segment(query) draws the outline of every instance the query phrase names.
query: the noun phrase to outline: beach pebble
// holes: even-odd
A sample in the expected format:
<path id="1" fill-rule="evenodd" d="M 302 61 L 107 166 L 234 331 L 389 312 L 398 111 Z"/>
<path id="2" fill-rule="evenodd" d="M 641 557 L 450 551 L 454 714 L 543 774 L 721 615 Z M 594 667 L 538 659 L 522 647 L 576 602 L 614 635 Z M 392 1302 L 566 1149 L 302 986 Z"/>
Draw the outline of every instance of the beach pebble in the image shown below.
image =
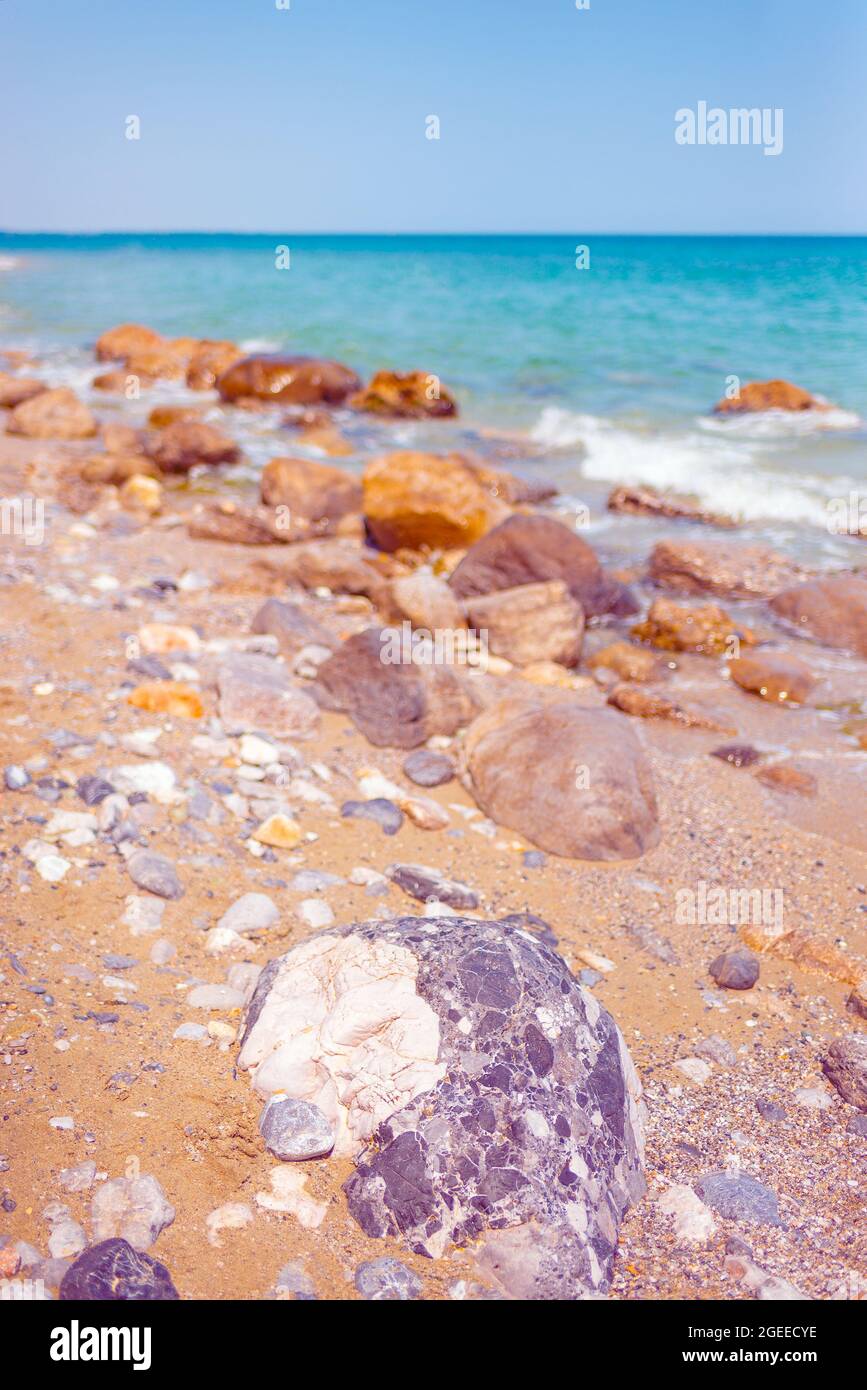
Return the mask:
<path id="1" fill-rule="evenodd" d="M 690 1080 L 697 1084 L 702 1084 L 708 1080 L 711 1074 L 711 1068 L 707 1062 L 697 1057 L 690 1057 L 677 1060 L 674 1064 L 679 1071 Z"/>
<path id="2" fill-rule="evenodd" d="M 478 894 L 464 883 L 447 879 L 438 869 L 428 866 L 412 864 L 395 864 L 386 869 L 387 877 L 409 895 L 422 902 L 442 903 L 454 908 L 476 908 L 479 904 Z"/>
<path id="3" fill-rule="evenodd" d="M 310 869 L 298 871 L 289 884 L 293 891 L 304 893 L 322 892 L 333 886 L 342 886 L 346 880 L 336 874 Z"/>
<path id="4" fill-rule="evenodd" d="M 847 1131 L 864 1138 L 867 1138 L 867 1114 L 857 1114 L 850 1116 L 847 1125 Z"/>
<path id="5" fill-rule="evenodd" d="M 705 1058 L 723 1066 L 732 1066 L 736 1064 L 737 1058 L 735 1051 L 727 1041 L 717 1035 L 711 1035 L 696 1044 L 694 1051 L 697 1057 Z"/>
<path id="6" fill-rule="evenodd" d="M 802 1088 L 797 1089 L 794 1093 L 794 1101 L 803 1108 L 815 1110 L 826 1110 L 831 1108 L 833 1103 L 829 1093 L 820 1087 Z"/>
<path id="7" fill-rule="evenodd" d="M 237 1202 L 228 1202 L 209 1213 L 206 1219 L 206 1227 L 209 1244 L 217 1248 L 222 1246 L 220 1235 L 221 1231 L 242 1229 L 253 1223 L 254 1215 L 251 1207 L 245 1203 Z"/>
<path id="8" fill-rule="evenodd" d="M 161 938 L 152 945 L 150 952 L 150 959 L 151 963 L 157 966 L 164 966 L 177 955 L 176 948 L 171 941 Z"/>
<path id="9" fill-rule="evenodd" d="M 276 1278 L 274 1288 L 274 1296 L 279 1299 L 285 1299 L 291 1297 L 298 1301 L 310 1301 L 316 1299 L 315 1290 L 313 1282 L 298 1262 L 290 1262 L 283 1266 Z"/>
<path id="10" fill-rule="evenodd" d="M 243 993 L 224 984 L 197 985 L 190 990 L 186 997 L 186 1001 L 191 1007 L 209 1009 L 229 1010 L 242 1007 L 244 1002 Z"/>
<path id="11" fill-rule="evenodd" d="M 522 858 L 522 863 L 524 867 L 535 869 L 541 869 L 547 864 L 547 857 L 544 852 L 536 850 L 523 851 Z"/>
<path id="12" fill-rule="evenodd" d="M 87 1245 L 87 1238 L 83 1229 L 79 1223 L 71 1219 L 65 1219 L 54 1225 L 48 1240 L 48 1250 L 53 1259 L 71 1259 L 81 1253 Z"/>
<path id="13" fill-rule="evenodd" d="M 207 955 L 220 955 L 236 950 L 248 949 L 248 942 L 241 935 L 230 928 L 218 926 L 208 931 L 205 936 L 204 950 Z"/>
<path id="14" fill-rule="evenodd" d="M 96 1176 L 96 1163 L 92 1160 L 85 1160 L 75 1166 L 61 1170 L 59 1177 L 60 1185 L 68 1192 L 77 1192 L 89 1190 L 92 1186 Z"/>
<path id="15" fill-rule="evenodd" d="M 206 1029 L 203 1025 L 195 1023 L 185 1023 L 177 1028 L 172 1035 L 173 1039 L 185 1041 L 201 1041 L 207 1039 L 208 1035 Z"/>
<path id="16" fill-rule="evenodd" d="M 664 1214 L 672 1216 L 675 1222 L 675 1235 L 680 1239 L 695 1243 L 704 1243 L 714 1233 L 716 1226 L 712 1212 L 690 1186 L 681 1184 L 673 1184 L 657 1201 L 656 1205 Z"/>
<path id="17" fill-rule="evenodd" d="M 76 792 L 80 799 L 88 806 L 98 805 L 114 793 L 115 789 L 112 784 L 105 779 L 97 776 L 83 776 L 76 782 Z"/>
<path id="18" fill-rule="evenodd" d="M 74 1130 L 75 1126 L 74 1119 L 70 1116 L 57 1116 L 49 1118 L 49 1123 L 50 1127 L 57 1130 L 70 1131 Z"/>
<path id="19" fill-rule="evenodd" d="M 259 1122 L 259 1130 L 269 1151 L 280 1159 L 296 1161 L 324 1157 L 334 1148 L 335 1136 L 333 1127 L 323 1112 L 312 1103 L 287 1097 L 282 1093 L 276 1093 L 264 1107 Z"/>
<path id="20" fill-rule="evenodd" d="M 778 1226 L 784 1225 L 780 1216 L 776 1194 L 767 1186 L 744 1172 L 715 1172 L 704 1175 L 695 1182 L 694 1187 L 700 1197 L 712 1210 L 725 1219 L 746 1221 L 751 1223 Z"/>
<path id="21" fill-rule="evenodd" d="M 265 893 L 251 892 L 243 895 L 230 906 L 219 920 L 217 926 L 241 935 L 247 935 L 268 929 L 280 920 L 280 911 L 276 904 Z"/>
<path id="22" fill-rule="evenodd" d="M 372 1301 L 410 1301 L 418 1298 L 422 1290 L 421 1281 L 412 1270 L 398 1260 L 389 1256 L 361 1263 L 355 1271 L 355 1286 L 365 1299 Z"/>
<path id="23" fill-rule="evenodd" d="M 267 817 L 253 832 L 253 839 L 263 845 L 275 848 L 286 849 L 293 849 L 298 845 L 301 839 L 301 828 L 293 819 L 282 813 L 276 813 Z"/>
<path id="24" fill-rule="evenodd" d="M 154 1243 L 162 1230 L 174 1220 L 175 1210 L 167 1200 L 159 1181 L 153 1175 L 147 1174 L 136 1178 L 121 1177 L 109 1180 L 97 1187 L 92 1198 L 90 1213 L 94 1240 L 101 1241 L 117 1236 L 127 1241 L 137 1250 L 144 1250 Z"/>
<path id="25" fill-rule="evenodd" d="M 165 1266 L 142 1252 L 136 1251 L 125 1239 L 108 1239 L 95 1244 L 81 1254 L 65 1273 L 60 1286 L 60 1300 L 132 1300 L 136 1301 L 178 1299 L 178 1293 Z"/>
<path id="26" fill-rule="evenodd" d="M 36 863 L 36 871 L 41 878 L 50 883 L 56 883 L 62 881 L 71 866 L 70 862 L 61 856 L 51 853 L 40 856 Z"/>
<path id="27" fill-rule="evenodd" d="M 403 763 L 403 771 L 407 778 L 416 784 L 425 787 L 432 787 L 445 784 L 455 776 L 455 764 L 447 755 L 421 748 L 410 753 Z"/>
<path id="28" fill-rule="evenodd" d="M 361 818 L 370 820 L 379 825 L 385 835 L 394 835 L 400 830 L 404 819 L 402 811 L 392 801 L 378 797 L 367 801 L 351 800 L 344 802 L 341 808 L 342 818 Z"/>
<path id="29" fill-rule="evenodd" d="M 309 927 L 317 930 L 333 924 L 334 914 L 328 903 L 321 899 L 310 898 L 302 901 L 299 905 L 297 911 L 303 922 Z"/>
<path id="30" fill-rule="evenodd" d="M 350 873 L 350 881 L 353 885 L 366 887 L 369 892 L 381 893 L 388 891 L 389 881 L 382 873 L 364 866 L 355 866 Z"/>
<path id="31" fill-rule="evenodd" d="M 746 1256 L 738 1254 L 728 1254 L 724 1263 L 726 1274 L 744 1285 L 758 1301 L 810 1301 L 809 1296 L 785 1279 L 770 1274 L 762 1269 Z"/>
<path id="32" fill-rule="evenodd" d="M 784 1109 L 777 1104 L 759 1096 L 756 1101 L 756 1107 L 762 1118 L 770 1122 L 780 1122 L 786 1120 L 786 1113 Z"/>
<path id="33" fill-rule="evenodd" d="M 135 895 L 128 895 L 125 900 L 125 910 L 121 920 L 122 924 L 128 927 L 133 937 L 153 933 L 160 929 L 166 904 L 158 898 L 146 898 Z"/>
<path id="34" fill-rule="evenodd" d="M 4 767 L 4 784 L 7 790 L 12 791 L 20 790 L 27 786 L 31 781 L 30 776 L 24 767 L 15 764 Z"/>
<path id="35" fill-rule="evenodd" d="M 710 974 L 721 988 L 737 990 L 747 990 L 755 985 L 759 977 L 759 960 L 750 950 L 738 948 L 731 951 L 723 953 L 712 961 L 708 968 Z"/>
<path id="36" fill-rule="evenodd" d="M 279 762 L 279 750 L 276 744 L 257 735 L 251 734 L 243 734 L 240 740 L 240 755 L 242 763 L 262 767 L 266 767 Z"/>
<path id="37" fill-rule="evenodd" d="M 149 850 L 138 850 L 127 860 L 127 871 L 137 887 L 145 889 L 163 899 L 176 900 L 183 896 L 184 889 L 180 881 L 174 864 L 164 856 Z"/>

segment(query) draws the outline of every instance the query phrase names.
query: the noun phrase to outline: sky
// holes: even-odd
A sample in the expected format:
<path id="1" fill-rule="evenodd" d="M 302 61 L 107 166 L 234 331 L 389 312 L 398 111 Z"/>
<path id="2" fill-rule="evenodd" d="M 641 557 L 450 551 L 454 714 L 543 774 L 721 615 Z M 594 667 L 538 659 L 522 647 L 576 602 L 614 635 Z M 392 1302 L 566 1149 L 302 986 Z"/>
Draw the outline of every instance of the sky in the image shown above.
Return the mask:
<path id="1" fill-rule="evenodd" d="M 590 0 L 586 10 L 571 0 L 288 0 L 187 0 L 0 0 L 0 229 L 11 231 L 189 230 L 381 232 L 483 232 L 864 233 L 867 229 L 867 0 Z M 709 106 L 782 109 L 784 140 L 777 157 L 754 145 L 681 145 L 674 140 L 676 110 Z M 140 139 L 126 139 L 129 115 L 140 118 Z M 439 119 L 439 140 L 427 138 L 431 115 Z"/>

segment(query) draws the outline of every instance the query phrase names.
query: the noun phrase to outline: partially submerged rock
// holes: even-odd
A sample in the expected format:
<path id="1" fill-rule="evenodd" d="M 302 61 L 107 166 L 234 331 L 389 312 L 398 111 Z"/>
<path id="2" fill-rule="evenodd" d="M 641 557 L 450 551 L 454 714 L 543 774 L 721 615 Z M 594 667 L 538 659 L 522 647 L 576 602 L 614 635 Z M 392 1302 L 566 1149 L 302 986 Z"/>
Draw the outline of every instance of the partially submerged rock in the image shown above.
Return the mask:
<path id="1" fill-rule="evenodd" d="M 15 375 L 0 371 L 0 408 L 12 409 L 42 393 L 47 390 L 45 383 L 37 378 Z"/>
<path id="2" fill-rule="evenodd" d="M 415 371 L 404 374 L 385 370 L 376 373 L 368 385 L 349 399 L 348 404 L 352 409 L 394 418 L 430 418 L 453 417 L 457 415 L 457 406 L 452 395 L 440 382 L 437 376 L 421 371 Z"/>
<path id="3" fill-rule="evenodd" d="M 804 662 L 789 653 L 763 651 L 732 661 L 729 666 L 732 679 L 743 689 L 759 696 L 764 700 L 775 703 L 803 703 L 816 685 L 816 678 Z"/>
<path id="4" fill-rule="evenodd" d="M 764 546 L 732 544 L 727 542 L 691 542 L 667 540 L 657 543 L 651 554 L 649 564 L 650 579 L 661 586 L 687 593 L 709 593 L 737 598 L 770 597 L 798 577 L 797 567 L 785 557 Z"/>
<path id="5" fill-rule="evenodd" d="M 753 645 L 757 639 L 750 629 L 736 623 L 726 611 L 716 605 L 710 604 L 687 607 L 665 598 L 659 598 L 652 603 L 645 619 L 632 628 L 632 635 L 665 651 L 688 651 L 711 655 L 733 654 L 738 645 Z"/>
<path id="6" fill-rule="evenodd" d="M 687 499 L 668 493 L 663 493 L 649 486 L 623 486 L 616 487 L 609 496 L 607 504 L 609 510 L 622 514 L 652 515 L 659 518 L 684 520 L 723 527 L 732 527 L 736 524 L 731 518 L 709 512 Z"/>
<path id="7" fill-rule="evenodd" d="M 806 390 L 782 379 L 773 379 L 765 382 L 753 382 L 743 385 L 736 396 L 723 398 L 713 408 L 714 413 L 727 415 L 775 410 L 798 412 L 809 410 L 827 410 L 828 406 Z"/>
<path id="8" fill-rule="evenodd" d="M 817 641 L 832 647 L 850 650 L 863 657 L 867 657 L 867 576 L 855 573 L 835 575 L 810 581 L 778 592 L 770 601 L 770 607 L 776 615 Z"/>
<path id="9" fill-rule="evenodd" d="M 531 700 L 504 701 L 481 714 L 466 733 L 466 763 L 472 792 L 483 811 L 499 824 L 517 831 L 540 848 L 559 855 L 594 860 L 635 859 L 657 843 L 660 835 L 652 776 L 640 743 L 626 720 L 612 711 L 585 708 L 570 700 L 542 705 Z"/>
<path id="10" fill-rule="evenodd" d="M 236 361 L 218 376 L 216 386 L 223 400 L 231 402 L 246 398 L 273 403 L 315 404 L 320 403 L 339 405 L 362 384 L 352 370 L 336 362 L 301 356 L 291 356 L 275 353 L 249 356 Z"/>
<path id="11" fill-rule="evenodd" d="M 189 472 L 193 467 L 237 462 L 241 454 L 236 443 L 228 434 L 212 425 L 197 420 L 178 420 L 160 429 L 148 432 L 143 442 L 144 453 L 155 462 L 162 472 L 173 474 Z"/>
<path id="12" fill-rule="evenodd" d="M 573 1298 L 604 1291 L 609 1281 L 621 1215 L 643 1191 L 640 1086 L 620 1035 L 611 1017 L 578 984 L 559 957 L 529 932 L 503 923 L 448 917 L 360 923 L 306 941 L 266 967 L 251 1003 L 239 1061 L 261 1096 L 280 1088 L 297 1099 L 314 1100 L 338 1125 L 335 1152 L 354 1156 L 357 1170 L 345 1185 L 350 1211 L 369 1237 L 399 1236 L 413 1251 L 439 1258 L 453 1245 L 473 1245 L 482 1273 L 514 1298 Z"/>
<path id="13" fill-rule="evenodd" d="M 683 706 L 665 694 L 625 683 L 620 683 L 609 694 L 608 703 L 631 717 L 663 719 L 677 724 L 684 728 L 694 728 L 732 735 L 735 731 L 702 710 Z"/>
<path id="14" fill-rule="evenodd" d="M 490 650 L 517 665 L 526 666 L 539 661 L 554 661 L 566 667 L 575 667 L 580 659 L 584 627 L 584 611 L 561 580 L 530 584 L 468 599 L 465 606 L 470 626 L 479 632 L 485 632 Z"/>

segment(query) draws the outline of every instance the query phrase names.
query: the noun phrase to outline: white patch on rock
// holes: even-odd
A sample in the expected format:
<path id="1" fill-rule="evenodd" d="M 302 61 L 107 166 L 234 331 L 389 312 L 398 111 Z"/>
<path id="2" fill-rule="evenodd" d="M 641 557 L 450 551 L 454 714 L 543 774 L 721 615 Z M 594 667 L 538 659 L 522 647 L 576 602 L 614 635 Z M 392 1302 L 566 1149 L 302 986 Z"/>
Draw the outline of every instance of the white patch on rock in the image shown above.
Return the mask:
<path id="1" fill-rule="evenodd" d="M 695 1243 L 705 1243 L 716 1230 L 715 1220 L 711 1211 L 689 1185 L 673 1184 L 657 1201 L 657 1205 L 662 1213 L 675 1217 L 675 1234 L 680 1239 Z"/>
<path id="2" fill-rule="evenodd" d="M 294 1215 L 301 1225 L 307 1229 L 316 1229 L 322 1223 L 327 1211 L 327 1204 L 316 1201 L 306 1193 L 307 1175 L 294 1168 L 283 1166 L 271 1170 L 270 1177 L 272 1192 L 258 1192 L 255 1196 L 256 1202 L 262 1209 Z"/>
<path id="3" fill-rule="evenodd" d="M 438 1083 L 447 1069 L 439 1061 L 439 1017 L 416 992 L 418 961 L 406 947 L 354 937 L 322 936 L 300 944 L 282 962 L 261 1011 L 241 1051 L 238 1066 L 252 1071 L 252 1086 L 264 1099 L 279 1091 L 318 1106 L 332 1122 L 337 1136 L 334 1151 L 337 1156 L 355 1156 L 383 1120 Z"/>

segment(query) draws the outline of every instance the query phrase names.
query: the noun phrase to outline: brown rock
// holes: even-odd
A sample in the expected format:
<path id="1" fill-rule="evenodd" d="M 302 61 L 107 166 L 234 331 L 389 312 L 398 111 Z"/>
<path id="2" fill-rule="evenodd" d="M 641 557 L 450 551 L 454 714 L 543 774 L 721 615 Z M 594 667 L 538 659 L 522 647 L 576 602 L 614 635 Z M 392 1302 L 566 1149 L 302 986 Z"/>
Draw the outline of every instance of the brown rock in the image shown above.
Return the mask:
<path id="1" fill-rule="evenodd" d="M 320 462 L 286 457 L 271 459 L 264 469 L 261 478 L 261 499 L 264 505 L 288 508 L 292 521 L 308 524 L 323 533 L 330 532 L 344 516 L 360 512 L 362 504 L 362 487 L 359 479 L 346 471 Z"/>
<path id="2" fill-rule="evenodd" d="M 231 402 L 244 398 L 280 403 L 315 404 L 322 402 L 333 405 L 340 405 L 350 393 L 358 389 L 360 383 L 354 372 L 339 363 L 315 358 L 268 354 L 242 358 L 219 375 L 216 387 L 224 400 Z"/>
<path id="3" fill-rule="evenodd" d="M 81 476 L 86 482 L 120 485 L 135 475 L 146 475 L 159 481 L 162 475 L 157 465 L 151 460 L 139 454 L 104 453 L 91 456 L 81 465 Z"/>
<path id="4" fill-rule="evenodd" d="M 397 418 L 452 417 L 457 415 L 457 406 L 450 392 L 440 384 L 438 377 L 419 371 L 403 374 L 383 370 L 376 373 L 369 384 L 351 397 L 348 403 L 352 409 Z"/>
<path id="5" fill-rule="evenodd" d="M 392 612 L 398 617 L 407 619 L 416 627 L 430 630 L 455 629 L 467 625 L 460 605 L 445 580 L 423 566 L 411 574 L 391 580 L 389 591 Z"/>
<path id="6" fill-rule="evenodd" d="M 781 379 L 748 383 L 741 388 L 738 398 L 721 400 L 712 408 L 716 414 L 732 414 L 772 410 L 799 411 L 810 409 L 824 410 L 829 408 L 826 404 L 819 401 L 807 391 Z"/>
<path id="7" fill-rule="evenodd" d="M 470 457 L 462 456 L 480 483 L 496 498 L 510 506 L 539 503 L 557 495 L 558 489 L 552 482 L 542 479 L 529 480 L 521 478 L 505 470 L 482 463 Z"/>
<path id="8" fill-rule="evenodd" d="M 608 695 L 608 703 L 634 717 L 663 719 L 676 723 L 685 728 L 696 728 L 733 735 L 736 731 L 722 724 L 702 711 L 686 708 L 664 695 L 626 684 L 620 684 Z"/>
<path id="9" fill-rule="evenodd" d="M 803 703 L 816 684 L 816 679 L 802 661 L 788 653 L 763 651 L 731 661 L 729 668 L 733 680 L 743 689 L 756 694 L 768 701 L 780 703 Z"/>
<path id="10" fill-rule="evenodd" d="M 612 671 L 624 681 L 635 682 L 644 682 L 660 679 L 664 674 L 664 670 L 652 653 L 624 641 L 617 641 L 592 654 L 587 663 L 591 669 L 603 669 Z"/>
<path id="11" fill-rule="evenodd" d="M 148 417 L 148 424 L 153 429 L 162 429 L 172 424 L 197 420 L 201 418 L 201 410 L 196 407 L 165 404 L 153 407 Z"/>
<path id="12" fill-rule="evenodd" d="M 570 700 L 544 705 L 532 700 L 507 700 L 489 708 L 472 724 L 466 735 L 466 765 L 473 795 L 484 813 L 549 853 L 591 860 L 634 859 L 658 843 L 660 834 L 651 773 L 638 739 L 626 720 L 610 711 L 585 708 Z"/>
<path id="13" fill-rule="evenodd" d="M 250 630 L 255 634 L 268 634 L 277 638 L 281 651 L 289 655 L 295 655 L 305 647 L 311 645 L 335 649 L 340 644 L 323 625 L 307 615 L 299 605 L 273 598 L 266 600 L 254 616 Z"/>
<path id="14" fill-rule="evenodd" d="M 658 543 L 653 549 L 649 564 L 650 578 L 662 586 L 688 593 L 710 593 L 733 597 L 765 597 L 778 593 L 781 588 L 798 576 L 797 568 L 783 556 L 765 547 L 737 545 L 726 542 L 679 542 L 670 540 Z"/>
<path id="15" fill-rule="evenodd" d="M 756 774 L 757 779 L 772 789 L 811 797 L 816 794 L 817 780 L 813 774 L 786 763 L 777 763 L 759 769 Z"/>
<path id="16" fill-rule="evenodd" d="M 770 606 L 774 613 L 820 642 L 832 647 L 850 650 L 867 658 L 867 574 L 852 573 L 820 578 L 784 590 L 771 599 Z"/>
<path id="17" fill-rule="evenodd" d="M 530 584 L 468 599 L 466 609 L 470 625 L 480 633 L 486 633 L 490 651 L 522 667 L 541 661 L 553 661 L 565 667 L 575 667 L 580 659 L 584 627 L 584 615 L 580 605 L 571 595 L 565 583 L 556 580 L 543 583 Z"/>
<path id="18" fill-rule="evenodd" d="M 608 499 L 607 508 L 615 513 L 650 515 L 665 518 L 680 519 L 727 528 L 736 526 L 733 519 L 706 511 L 688 500 L 674 495 L 660 493 L 656 489 L 646 486 L 620 486 L 612 491 Z"/>
<path id="19" fill-rule="evenodd" d="M 92 388 L 110 393 L 122 394 L 126 392 L 130 380 L 131 372 L 127 369 L 118 369 L 103 373 L 94 377 L 91 383 Z M 150 385 L 150 379 L 139 373 L 137 379 L 139 387 Z"/>
<path id="20" fill-rule="evenodd" d="M 482 486 L 465 460 L 458 455 L 443 456 L 401 451 L 375 461 L 368 466 L 363 476 L 364 512 L 370 534 L 377 545 L 388 552 L 404 547 L 415 550 L 423 548 L 440 549 L 470 545 L 506 515 L 509 509 Z"/>
<path id="21" fill-rule="evenodd" d="M 133 324 L 124 324 L 103 333 L 96 343 L 96 356 L 98 360 L 124 360 L 134 353 L 160 347 L 164 342 L 160 334 L 148 328 Z"/>
<path id="22" fill-rule="evenodd" d="M 128 355 L 125 362 L 126 373 L 146 381 L 158 378 L 169 380 L 181 380 L 185 377 L 187 357 L 168 343 L 137 350 Z"/>
<path id="23" fill-rule="evenodd" d="M 242 507 L 232 502 L 220 502 L 197 510 L 190 518 L 187 528 L 190 538 L 245 545 L 269 545 L 293 540 L 292 534 L 280 532 L 275 528 L 273 515 L 266 509 L 259 510 Z"/>
<path id="24" fill-rule="evenodd" d="M 280 571 L 285 580 L 298 582 L 308 589 L 327 588 L 336 593 L 364 595 L 377 604 L 387 601 L 387 579 L 394 576 L 385 568 L 378 565 L 376 553 L 348 540 L 330 539 L 291 545 L 280 560 Z"/>
<path id="25" fill-rule="evenodd" d="M 323 704 L 346 712 L 369 741 L 377 746 L 412 748 L 424 744 L 432 735 L 450 735 L 472 718 L 476 710 L 475 702 L 465 684 L 450 666 L 389 661 L 394 630 L 369 628 L 347 639 L 336 653 L 319 668 L 317 685 Z"/>
<path id="26" fill-rule="evenodd" d="M 192 352 L 187 366 L 186 383 L 191 390 L 206 390 L 215 388 L 218 378 L 244 356 L 241 350 L 232 342 L 215 340 L 200 340 Z"/>
<path id="27" fill-rule="evenodd" d="M 213 426 L 200 421 L 177 421 L 160 430 L 150 431 L 145 435 L 143 446 L 147 456 L 154 460 L 164 473 L 187 473 L 191 468 L 201 465 L 211 466 L 238 461 L 240 452 L 234 440 L 223 431 Z"/>
<path id="28" fill-rule="evenodd" d="M 219 715 L 226 733 L 259 732 L 287 739 L 312 737 L 317 733 L 320 721 L 319 708 L 307 693 L 291 683 L 282 663 L 265 656 L 234 653 L 224 659 L 218 673 Z"/>
<path id="29" fill-rule="evenodd" d="M 702 605 L 691 608 L 680 605 L 669 599 L 661 598 L 653 602 L 645 619 L 632 628 L 632 635 L 661 649 L 669 651 L 685 651 L 719 655 L 731 650 L 733 637 L 742 645 L 753 645 L 757 639 L 752 631 L 735 623 L 728 613 L 716 605 Z"/>
<path id="30" fill-rule="evenodd" d="M 628 613 L 635 611 L 635 604 L 625 586 L 606 576 L 593 549 L 569 527 L 551 517 L 519 514 L 508 518 L 475 543 L 451 575 L 449 583 L 459 598 L 464 599 L 539 582 L 562 579 L 587 616 L 609 612 Z"/>
<path id="31" fill-rule="evenodd" d="M 12 409 L 46 391 L 45 383 L 35 378 L 19 376 L 0 371 L 0 408 Z"/>
<path id="32" fill-rule="evenodd" d="M 127 425 L 106 423 L 102 426 L 101 433 L 104 448 L 107 453 L 129 455 L 138 454 L 143 456 L 142 443 L 143 433 Z"/>
<path id="33" fill-rule="evenodd" d="M 825 1074 L 845 1101 L 863 1112 L 867 1112 L 867 1034 L 853 1032 L 832 1043 L 822 1065 Z"/>
<path id="34" fill-rule="evenodd" d="M 97 432 L 97 421 L 90 411 L 68 387 L 44 391 L 19 405 L 10 412 L 7 423 L 7 431 L 12 434 L 33 438 L 83 439 L 94 436 Z"/>

